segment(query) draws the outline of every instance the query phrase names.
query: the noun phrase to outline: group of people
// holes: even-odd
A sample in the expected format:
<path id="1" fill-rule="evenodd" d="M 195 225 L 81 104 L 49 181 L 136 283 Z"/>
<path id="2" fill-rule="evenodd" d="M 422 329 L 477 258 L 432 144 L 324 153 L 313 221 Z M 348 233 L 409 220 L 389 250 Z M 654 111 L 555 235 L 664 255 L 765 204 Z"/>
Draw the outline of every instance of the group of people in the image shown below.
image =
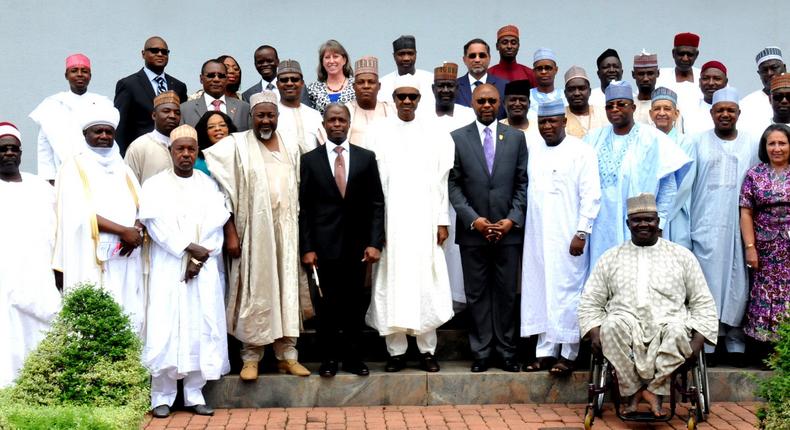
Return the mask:
<path id="1" fill-rule="evenodd" d="M 112 293 L 145 343 L 143 361 L 152 374 L 151 406 L 155 417 L 168 416 L 182 378 L 185 404 L 199 414 L 211 414 L 201 387 L 229 372 L 227 333 L 241 341 L 242 380 L 255 381 L 266 345 L 272 345 L 280 372 L 303 376 L 312 373 L 298 361 L 297 341 L 304 319 L 315 316 L 322 357 L 319 375 L 332 378 L 339 370 L 368 376 L 359 341 L 364 322 L 386 339 L 388 373 L 406 368 L 407 335 L 416 338 L 421 370 L 438 372 L 436 329 L 465 307 L 470 316 L 471 372 L 484 372 L 493 364 L 508 372 L 547 370 L 556 376 L 572 373 L 582 338 L 613 362 L 632 410 L 644 398 L 658 415 L 671 371 L 702 349 L 711 354 L 721 336 L 734 363 L 744 362 L 745 336 L 768 343 L 787 308 L 790 247 L 790 80 L 779 48 L 767 47 L 755 57 L 763 89 L 742 99 L 727 83 L 727 67 L 715 60 L 695 68 L 701 38 L 691 33 L 676 34 L 672 51 L 675 68 L 659 69 L 657 54 L 635 54 L 632 74 L 637 91 L 625 80 L 619 52 L 608 48 L 597 58 L 598 89 L 581 66 L 568 67 L 560 84 L 554 85 L 560 63 L 551 48 L 537 49 L 531 68 L 518 63 L 519 29 L 507 24 L 495 34 L 500 63 L 490 67 L 491 49 L 483 39 L 471 39 L 463 48 L 464 76 L 456 63 L 446 62 L 428 72 L 416 68 L 417 50 L 414 36 L 399 36 L 392 44 L 396 71 L 380 76 L 378 58 L 365 56 L 353 61 L 340 43 L 331 39 L 319 47 L 318 81 L 307 84 L 298 60 L 280 60 L 276 48 L 264 44 L 253 53 L 260 81 L 240 94 L 241 69 L 230 55 L 204 61 L 200 71 L 201 90 L 189 96 L 184 83 L 165 73 L 170 51 L 162 37 L 150 37 L 143 46 L 143 69 L 118 81 L 114 101 L 88 91 L 92 70 L 89 58 L 79 53 L 65 59 L 69 90 L 47 98 L 29 115 L 38 125 L 38 177 L 19 171 L 23 139 L 13 123 L 0 123 L 0 196 L 4 196 L 3 236 L 21 247 L 3 247 L 0 270 L 4 316 L 0 324 L 11 348 L 0 356 L 0 385 L 11 383 L 27 352 L 36 345 L 59 306 L 59 291 L 87 281 Z M 536 360 L 522 364 L 515 354 L 518 337 L 537 336 Z"/>

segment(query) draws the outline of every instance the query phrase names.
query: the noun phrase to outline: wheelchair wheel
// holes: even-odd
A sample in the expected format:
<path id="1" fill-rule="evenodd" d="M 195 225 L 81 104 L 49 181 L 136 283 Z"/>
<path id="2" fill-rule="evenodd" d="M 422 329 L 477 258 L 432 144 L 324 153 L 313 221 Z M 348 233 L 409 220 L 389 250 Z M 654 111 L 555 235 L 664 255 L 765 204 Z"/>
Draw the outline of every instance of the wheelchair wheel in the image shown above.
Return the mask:
<path id="1" fill-rule="evenodd" d="M 704 353 L 700 352 L 697 360 L 697 364 L 692 368 L 692 382 L 697 388 L 697 422 L 703 422 L 710 411 L 709 384 L 707 374 L 707 368 L 705 360 Z"/>
<path id="2" fill-rule="evenodd" d="M 687 429 L 690 430 L 694 430 L 696 429 L 697 421 L 695 417 L 694 416 L 690 416 L 687 421 Z"/>
<path id="3" fill-rule="evenodd" d="M 601 417 L 603 409 L 605 393 L 604 389 L 607 385 L 608 379 L 609 362 L 602 358 L 594 358 L 591 367 L 591 372 L 590 383 L 594 385 L 596 389 L 600 389 L 601 392 L 592 399 L 593 413 L 596 417 Z"/>
<path id="4" fill-rule="evenodd" d="M 588 410 L 585 415 L 584 422 L 584 429 L 587 430 L 591 430 L 595 418 L 595 414 L 592 410 Z"/>

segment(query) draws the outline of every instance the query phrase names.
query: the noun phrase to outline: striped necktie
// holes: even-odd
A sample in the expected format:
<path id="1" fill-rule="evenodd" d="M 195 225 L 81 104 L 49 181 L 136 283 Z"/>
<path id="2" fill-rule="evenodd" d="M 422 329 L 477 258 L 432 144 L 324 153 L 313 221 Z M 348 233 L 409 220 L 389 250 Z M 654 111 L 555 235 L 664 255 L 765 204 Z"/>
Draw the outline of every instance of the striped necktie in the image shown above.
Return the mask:
<path id="1" fill-rule="evenodd" d="M 162 93 L 163 92 L 167 91 L 167 89 L 165 85 L 165 81 L 163 77 L 162 76 L 158 76 L 154 78 L 154 80 L 157 84 L 157 95 Z"/>

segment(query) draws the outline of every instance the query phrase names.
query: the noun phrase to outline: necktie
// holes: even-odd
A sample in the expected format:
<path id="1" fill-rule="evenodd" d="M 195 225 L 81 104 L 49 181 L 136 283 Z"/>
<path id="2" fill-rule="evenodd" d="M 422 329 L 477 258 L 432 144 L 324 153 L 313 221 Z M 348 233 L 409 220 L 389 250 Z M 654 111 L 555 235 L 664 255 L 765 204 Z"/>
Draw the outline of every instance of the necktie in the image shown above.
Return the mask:
<path id="1" fill-rule="evenodd" d="M 274 85 L 270 82 L 266 85 L 266 88 L 264 89 L 271 91 L 274 89 Z"/>
<path id="2" fill-rule="evenodd" d="M 473 83 L 476 89 L 480 84 L 481 86 L 482 82 L 478 80 Z"/>
<path id="3" fill-rule="evenodd" d="M 341 196 L 345 197 L 346 185 L 346 175 L 345 162 L 342 153 L 344 149 L 342 146 L 339 145 L 334 148 L 334 150 L 337 154 L 334 164 L 334 168 L 335 180 L 338 188 L 341 194 Z"/>
<path id="4" fill-rule="evenodd" d="M 165 86 L 165 81 L 163 77 L 159 76 L 158 76 L 154 78 L 154 80 L 157 84 L 157 95 L 162 93 L 163 92 L 167 91 L 167 89 Z"/>
<path id="5" fill-rule="evenodd" d="M 212 110 L 217 111 L 221 111 L 222 100 L 216 99 L 211 102 L 211 104 L 214 109 Z"/>
<path id="6" fill-rule="evenodd" d="M 491 130 L 488 126 L 484 130 L 485 138 L 484 136 L 483 148 L 487 166 L 489 174 L 492 173 L 493 166 L 495 154 L 495 149 Z"/>

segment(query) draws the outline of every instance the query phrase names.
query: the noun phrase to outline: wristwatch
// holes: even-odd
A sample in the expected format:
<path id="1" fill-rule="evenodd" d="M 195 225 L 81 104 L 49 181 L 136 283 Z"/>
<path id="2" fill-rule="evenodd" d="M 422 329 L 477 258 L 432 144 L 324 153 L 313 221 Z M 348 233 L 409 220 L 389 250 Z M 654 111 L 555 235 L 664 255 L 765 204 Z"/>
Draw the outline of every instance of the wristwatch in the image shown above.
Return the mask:
<path id="1" fill-rule="evenodd" d="M 574 236 L 581 240 L 585 241 L 588 234 L 586 232 L 582 231 L 577 231 Z"/>

